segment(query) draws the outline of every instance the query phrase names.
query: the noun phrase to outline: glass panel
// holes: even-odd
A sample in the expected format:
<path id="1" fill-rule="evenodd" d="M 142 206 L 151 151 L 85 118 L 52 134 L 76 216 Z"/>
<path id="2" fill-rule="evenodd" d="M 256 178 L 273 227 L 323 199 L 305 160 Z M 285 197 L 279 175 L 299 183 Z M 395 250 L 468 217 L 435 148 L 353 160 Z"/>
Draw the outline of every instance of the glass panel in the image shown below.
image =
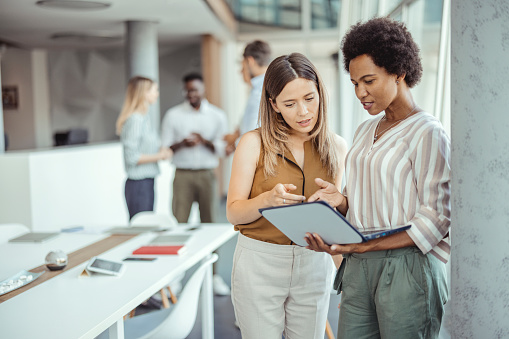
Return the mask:
<path id="1" fill-rule="evenodd" d="M 401 21 L 402 19 L 402 13 L 403 12 L 399 11 L 393 15 L 392 18 L 398 21 Z"/>
<path id="2" fill-rule="evenodd" d="M 299 11 L 291 10 L 281 10 L 280 13 L 280 19 L 279 26 L 289 27 L 294 28 L 300 28 L 301 26 L 301 14 L 299 9 Z"/>
<path id="3" fill-rule="evenodd" d="M 338 26 L 338 20 L 339 12 L 341 4 L 340 0 L 311 0 L 311 14 L 312 16 L 311 21 L 312 29 L 334 28 Z"/>
<path id="4" fill-rule="evenodd" d="M 268 7 L 261 8 L 260 11 L 260 23 L 263 23 L 271 25 L 278 24 L 276 15 L 277 11 L 273 6 L 266 6 Z"/>
<path id="5" fill-rule="evenodd" d="M 403 0 L 385 0 L 385 8 L 387 12 L 383 14 L 386 15 L 390 13 L 398 6 L 399 6 L 402 1 Z"/>
<path id="6" fill-rule="evenodd" d="M 424 22 L 427 23 L 436 23 L 440 24 L 442 19 L 443 1 L 444 0 L 427 0 L 425 1 Z"/>
<path id="7" fill-rule="evenodd" d="M 244 20 L 250 22 L 258 22 L 260 21 L 259 8 L 256 6 L 249 6 L 245 5 L 240 8 L 239 19 Z"/>
<path id="8" fill-rule="evenodd" d="M 301 28 L 301 0 L 226 0 L 238 20 L 246 22 L 274 26 L 282 26 L 288 28 Z"/>
<path id="9" fill-rule="evenodd" d="M 438 60 L 439 56 L 441 27 L 442 9 L 443 0 L 418 0 L 409 7 L 409 15 L 410 21 L 407 25 L 417 43 L 421 50 L 421 57 L 423 69 L 423 74 L 420 82 L 412 91 L 419 106 L 428 112 L 440 118 L 441 112 L 435 112 L 436 89 L 438 77 Z"/>
<path id="10" fill-rule="evenodd" d="M 379 7 L 380 5 L 380 1 L 376 0 L 366 0 L 364 1 L 368 1 L 368 17 L 371 18 L 378 16 Z"/>

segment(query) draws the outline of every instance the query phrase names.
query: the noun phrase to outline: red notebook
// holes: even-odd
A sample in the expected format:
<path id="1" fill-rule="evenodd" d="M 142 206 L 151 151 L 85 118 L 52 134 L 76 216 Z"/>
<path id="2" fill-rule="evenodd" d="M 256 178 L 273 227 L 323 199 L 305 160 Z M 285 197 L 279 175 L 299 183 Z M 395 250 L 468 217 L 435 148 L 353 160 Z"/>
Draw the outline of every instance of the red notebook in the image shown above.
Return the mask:
<path id="1" fill-rule="evenodd" d="M 132 252 L 132 254 L 139 255 L 171 255 L 182 254 L 186 249 L 187 248 L 183 245 L 174 245 L 170 246 L 143 246 L 139 248 Z"/>

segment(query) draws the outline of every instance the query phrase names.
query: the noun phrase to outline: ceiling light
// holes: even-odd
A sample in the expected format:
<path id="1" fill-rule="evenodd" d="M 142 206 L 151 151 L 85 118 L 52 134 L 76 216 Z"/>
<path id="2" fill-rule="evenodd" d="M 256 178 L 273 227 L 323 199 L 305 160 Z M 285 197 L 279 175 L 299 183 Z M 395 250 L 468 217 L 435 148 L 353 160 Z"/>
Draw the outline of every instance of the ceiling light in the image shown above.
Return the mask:
<path id="1" fill-rule="evenodd" d="M 73 33 L 67 32 L 69 33 L 57 33 L 52 35 L 51 38 L 53 40 L 64 41 L 68 42 L 91 43 L 109 43 L 116 42 L 122 40 L 122 37 L 118 36 L 98 35 L 93 35 L 78 33 Z"/>
<path id="2" fill-rule="evenodd" d="M 75 1 L 61 0 L 42 0 L 36 2 L 37 5 L 45 7 L 58 8 L 76 10 L 95 10 L 104 9 L 110 7 L 111 3 L 107 2 L 95 1 L 79 1 L 73 0 Z"/>

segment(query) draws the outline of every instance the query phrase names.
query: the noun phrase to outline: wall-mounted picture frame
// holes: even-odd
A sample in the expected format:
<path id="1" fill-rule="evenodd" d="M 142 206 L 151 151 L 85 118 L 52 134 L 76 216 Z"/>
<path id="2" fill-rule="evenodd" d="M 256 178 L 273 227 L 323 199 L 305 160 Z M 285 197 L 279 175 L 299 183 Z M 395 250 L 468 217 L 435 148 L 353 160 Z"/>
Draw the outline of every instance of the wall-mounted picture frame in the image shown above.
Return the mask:
<path id="1" fill-rule="evenodd" d="M 14 110 L 18 109 L 19 102 L 18 91 L 18 87 L 16 86 L 2 86 L 2 101 L 3 109 L 6 110 Z"/>

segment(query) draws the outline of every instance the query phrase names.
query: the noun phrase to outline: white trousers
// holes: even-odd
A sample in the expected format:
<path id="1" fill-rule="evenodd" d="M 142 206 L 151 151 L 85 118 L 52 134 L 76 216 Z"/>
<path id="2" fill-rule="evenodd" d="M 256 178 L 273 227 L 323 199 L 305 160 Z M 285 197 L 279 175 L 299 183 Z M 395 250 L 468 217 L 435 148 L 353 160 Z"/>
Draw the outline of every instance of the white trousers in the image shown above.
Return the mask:
<path id="1" fill-rule="evenodd" d="M 232 301 L 243 339 L 281 339 L 283 333 L 286 339 L 323 339 L 325 331 L 332 282 L 333 268 L 331 257 L 325 253 L 319 253 L 294 245 L 277 245 L 255 240 L 239 234 L 238 242 L 235 250 L 232 274 Z"/>

